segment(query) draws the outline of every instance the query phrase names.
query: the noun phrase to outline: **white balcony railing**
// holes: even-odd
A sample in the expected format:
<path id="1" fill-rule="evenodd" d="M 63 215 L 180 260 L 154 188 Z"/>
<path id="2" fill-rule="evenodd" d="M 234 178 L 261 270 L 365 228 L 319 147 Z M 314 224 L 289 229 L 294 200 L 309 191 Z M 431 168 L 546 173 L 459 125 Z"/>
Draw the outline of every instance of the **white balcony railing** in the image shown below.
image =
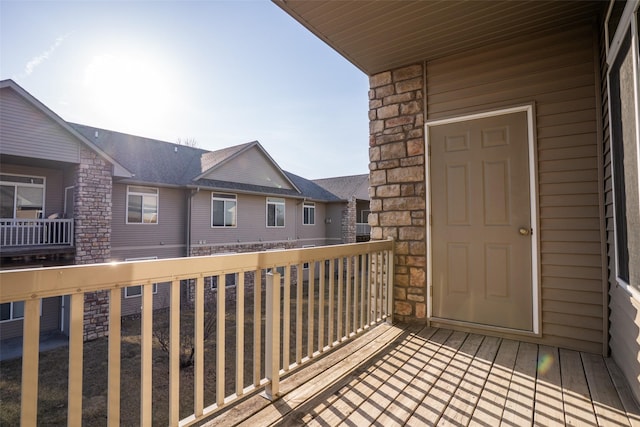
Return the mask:
<path id="1" fill-rule="evenodd" d="M 2 218 L 0 221 L 0 247 L 42 246 L 61 245 L 73 246 L 74 226 L 73 219 L 22 219 Z"/>
<path id="2" fill-rule="evenodd" d="M 393 241 L 372 242 L 288 250 L 173 259 L 6 271 L 0 272 L 0 303 L 24 301 L 24 324 L 20 421 L 21 425 L 38 425 L 38 374 L 39 352 L 40 302 L 43 298 L 70 295 L 67 425 L 82 424 L 85 295 L 104 290 L 109 296 L 108 377 L 105 386 L 108 391 L 106 414 L 109 426 L 120 425 L 120 401 L 129 393 L 140 394 L 140 419 L 125 421 L 147 427 L 152 424 L 152 381 L 166 382 L 169 395 L 165 425 L 188 426 L 212 415 L 222 408 L 247 395 L 263 389 L 268 397 L 278 396 L 281 376 L 379 322 L 392 319 Z M 121 315 L 122 287 L 142 285 L 142 311 L 140 323 L 140 391 L 121 388 Z M 180 361 L 181 315 L 185 300 L 184 294 L 185 284 L 189 284 L 193 298 L 194 328 L 186 334 L 194 338 L 193 395 L 186 404 L 194 410 L 188 417 L 181 416 Z M 154 335 L 153 284 L 169 282 L 168 377 L 160 379 L 154 370 L 153 348 L 159 345 Z M 215 315 L 215 375 L 204 377 L 205 344 L 204 335 L 206 293 L 216 282 Z M 253 350 L 245 349 L 245 319 L 253 337 Z M 229 274 L 237 276 L 235 286 L 221 286 Z M 205 399 L 205 383 L 208 390 L 215 389 L 215 398 Z M 224 294 L 235 287 L 235 295 L 230 301 Z M 235 341 L 235 348 L 225 349 L 225 340 L 228 346 Z M 232 327 L 226 327 L 230 318 L 235 320 Z M 259 307 L 266 307 L 264 319 Z M 245 304 L 257 308 L 245 310 Z"/>

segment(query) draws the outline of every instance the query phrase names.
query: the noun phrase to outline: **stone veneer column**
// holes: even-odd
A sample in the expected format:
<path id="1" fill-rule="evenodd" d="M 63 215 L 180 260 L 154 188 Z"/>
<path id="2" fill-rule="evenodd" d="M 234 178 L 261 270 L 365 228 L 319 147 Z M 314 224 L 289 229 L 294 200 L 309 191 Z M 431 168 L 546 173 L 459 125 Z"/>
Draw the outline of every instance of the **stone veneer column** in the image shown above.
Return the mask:
<path id="1" fill-rule="evenodd" d="M 75 264 L 83 264 L 100 263 L 109 261 L 111 245 L 112 193 L 112 166 L 94 152 L 83 146 L 80 153 L 81 161 L 76 170 L 74 192 L 74 221 L 76 254 Z M 102 291 L 85 294 L 84 325 L 84 339 L 89 340 L 108 335 L 109 295 L 108 291 Z"/>
<path id="2" fill-rule="evenodd" d="M 423 65 L 417 64 L 385 72 L 371 76 L 369 93 L 370 143 L 369 155 L 370 159 L 371 213 L 369 220 L 372 240 L 391 238 L 395 239 L 394 318 L 403 321 L 426 320 L 426 243 L 425 156 L 423 90 L 424 92 Z"/>
<path id="3" fill-rule="evenodd" d="M 347 209 L 342 211 L 341 225 L 342 231 L 342 243 L 346 244 L 349 243 L 356 243 L 356 232 L 357 210 L 357 202 L 355 196 L 352 196 L 347 205 Z"/>

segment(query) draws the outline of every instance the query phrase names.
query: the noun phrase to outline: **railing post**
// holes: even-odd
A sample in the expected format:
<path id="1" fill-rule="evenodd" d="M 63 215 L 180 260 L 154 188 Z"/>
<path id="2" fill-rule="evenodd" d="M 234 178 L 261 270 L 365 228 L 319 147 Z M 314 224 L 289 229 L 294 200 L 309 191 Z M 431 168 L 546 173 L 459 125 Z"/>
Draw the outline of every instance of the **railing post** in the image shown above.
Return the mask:
<path id="1" fill-rule="evenodd" d="M 387 276 L 385 281 L 387 300 L 387 324 L 393 324 L 394 292 L 393 288 L 394 284 L 394 274 L 395 252 L 395 241 L 391 237 L 391 249 L 387 253 L 387 263 L 386 274 Z"/>
<path id="2" fill-rule="evenodd" d="M 265 358 L 265 366 L 267 382 L 265 390 L 266 399 L 273 400 L 278 397 L 279 391 L 280 334 L 280 287 L 281 275 L 275 271 L 266 275 L 266 306 L 265 349 L 266 353 Z"/>

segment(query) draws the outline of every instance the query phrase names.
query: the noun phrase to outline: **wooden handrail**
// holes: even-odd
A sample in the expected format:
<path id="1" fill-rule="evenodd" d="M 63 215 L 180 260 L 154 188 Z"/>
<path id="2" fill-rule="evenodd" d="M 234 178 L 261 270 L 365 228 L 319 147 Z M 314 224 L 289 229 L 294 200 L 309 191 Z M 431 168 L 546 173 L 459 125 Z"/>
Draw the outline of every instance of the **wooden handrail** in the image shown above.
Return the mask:
<path id="1" fill-rule="evenodd" d="M 68 420 L 74 424 L 82 418 L 82 382 L 84 295 L 98 291 L 109 291 L 111 301 L 109 315 L 108 422 L 110 426 L 119 424 L 120 399 L 125 390 L 121 390 L 120 348 L 121 332 L 119 326 L 121 287 L 141 286 L 142 297 L 140 390 L 141 396 L 140 425 L 151 425 L 151 376 L 153 337 L 153 284 L 167 282 L 170 287 L 169 314 L 169 404 L 166 410 L 170 425 L 187 426 L 205 419 L 245 394 L 264 388 L 268 397 L 278 396 L 280 373 L 296 368 L 373 325 L 391 317 L 393 241 L 375 241 L 351 244 L 287 250 L 186 258 L 17 270 L 0 272 L 1 289 L 0 303 L 25 301 L 24 362 L 38 360 L 38 346 L 34 340 L 39 334 L 39 299 L 71 295 Z M 183 281 L 194 282 L 195 342 L 193 414 L 179 421 L 179 340 L 180 286 Z M 216 402 L 204 402 L 204 325 L 205 277 L 217 277 L 216 368 Z M 226 335 L 236 335 L 238 350 L 244 346 L 244 302 L 245 274 L 253 274 L 253 306 L 262 307 L 263 276 L 265 281 L 267 318 L 264 324 L 259 309 L 254 311 L 253 385 L 244 388 L 244 360 L 248 355 L 242 350 L 235 352 L 235 358 L 229 359 L 224 344 Z M 36 425 L 38 377 L 37 370 L 30 369 L 22 378 L 22 425 Z M 237 328 L 225 330 L 225 278 L 227 274 L 238 274 L 235 309 Z M 227 373 L 236 371 L 235 394 L 225 395 L 225 361 L 236 365 Z M 296 300 L 295 316 L 289 316 L 292 298 Z M 262 326 L 265 332 L 265 349 L 260 345 Z M 291 362 L 288 355 L 294 345 L 296 360 Z M 293 319 L 296 323 L 295 334 L 289 339 Z M 304 352 L 302 345 L 303 334 L 308 337 Z M 261 373 L 263 357 L 266 364 L 266 374 Z M 307 292 L 308 302 L 302 300 L 303 290 Z M 328 332 L 315 332 L 315 326 Z M 305 331 L 302 327 L 303 321 L 308 325 Z M 303 319 L 303 308 L 308 316 Z M 290 294 L 295 288 L 296 296 Z"/>

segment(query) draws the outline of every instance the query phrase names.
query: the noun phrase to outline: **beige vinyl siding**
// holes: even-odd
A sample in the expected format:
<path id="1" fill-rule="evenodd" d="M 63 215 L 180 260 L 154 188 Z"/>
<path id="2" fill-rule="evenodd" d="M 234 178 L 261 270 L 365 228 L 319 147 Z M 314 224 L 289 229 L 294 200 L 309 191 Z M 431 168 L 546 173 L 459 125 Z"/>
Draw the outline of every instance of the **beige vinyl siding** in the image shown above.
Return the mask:
<path id="1" fill-rule="evenodd" d="M 427 98 L 427 119 L 452 117 L 471 112 L 488 111 L 508 106 L 533 104 L 535 112 L 540 243 L 542 342 L 601 354 L 603 342 L 603 312 L 602 258 L 599 217 L 597 112 L 593 30 L 590 25 L 551 34 L 542 34 L 527 39 L 480 49 L 463 55 L 431 61 L 426 64 Z"/>
<path id="2" fill-rule="evenodd" d="M 5 88 L 0 91 L 0 142 L 0 152 L 4 154 L 76 163 L 80 163 L 79 141 L 68 132 L 41 111 L 26 101 L 9 88 Z"/>
<path id="3" fill-rule="evenodd" d="M 163 246 L 172 247 L 178 245 L 184 247 L 186 237 L 187 192 L 182 189 L 147 186 L 149 187 L 158 188 L 158 224 L 126 224 L 127 192 L 127 184 L 114 184 L 112 199 L 112 231 L 111 240 L 113 256 L 123 251 L 129 251 L 134 249 L 141 250 L 145 247 L 149 247 L 148 251 Z M 145 252 L 132 257 L 151 256 L 161 256 L 155 253 L 148 254 Z M 185 250 L 183 249 L 178 256 L 185 256 Z"/>

